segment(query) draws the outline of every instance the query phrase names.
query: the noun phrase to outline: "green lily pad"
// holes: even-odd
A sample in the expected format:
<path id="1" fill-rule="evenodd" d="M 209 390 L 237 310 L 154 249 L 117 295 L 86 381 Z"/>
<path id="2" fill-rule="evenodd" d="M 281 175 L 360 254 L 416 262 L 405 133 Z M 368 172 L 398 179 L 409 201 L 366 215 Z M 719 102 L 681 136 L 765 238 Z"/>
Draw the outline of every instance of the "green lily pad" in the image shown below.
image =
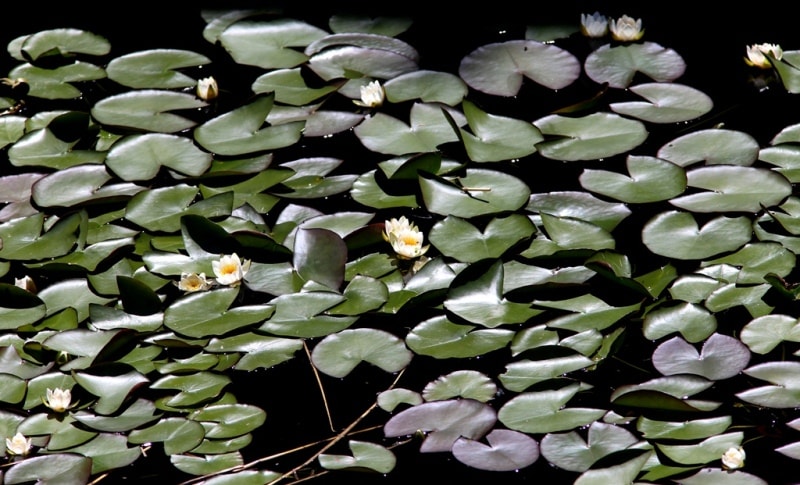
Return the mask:
<path id="1" fill-rule="evenodd" d="M 553 192 L 531 194 L 526 209 L 534 212 L 550 214 L 555 216 L 579 219 L 594 224 L 609 232 L 633 212 L 624 204 L 605 201 L 591 194 L 577 191 L 551 191 Z"/>
<path id="2" fill-rule="evenodd" d="M 493 162 L 512 159 L 522 158 L 536 152 L 536 144 L 545 139 L 538 129 L 527 121 L 490 114 L 483 111 L 473 103 L 466 100 L 461 104 L 469 127 L 469 131 L 463 128 L 459 132 L 469 158 L 475 162 Z"/>
<path id="3" fill-rule="evenodd" d="M 106 376 L 79 372 L 74 374 L 75 380 L 80 386 L 99 398 L 93 406 L 95 412 L 106 415 L 110 415 L 118 411 L 123 403 L 128 399 L 133 390 L 150 382 L 147 378 L 137 372 L 130 372 L 123 374 Z"/>
<path id="4" fill-rule="evenodd" d="M 128 441 L 125 436 L 116 434 L 104 433 L 98 435 L 91 440 L 81 445 L 72 448 L 68 451 L 87 457 L 91 459 L 92 466 L 91 471 L 92 475 L 97 475 L 112 470 L 126 467 L 134 463 L 143 453 L 141 447 L 136 446 L 132 447 L 128 446 Z"/>
<path id="5" fill-rule="evenodd" d="M 106 125 L 163 133 L 175 133 L 193 128 L 197 123 L 190 119 L 169 112 L 175 110 L 187 110 L 200 108 L 207 105 L 204 101 L 192 95 L 165 90 L 143 89 L 110 96 L 95 103 L 91 110 L 91 114 L 97 121 Z"/>
<path id="6" fill-rule="evenodd" d="M 167 406 L 174 407 L 189 407 L 219 396 L 225 387 L 232 383 L 229 376 L 207 371 L 184 375 L 168 375 L 151 384 L 151 389 L 177 389 L 179 392 L 173 396 L 166 398 L 163 403 Z"/>
<path id="7" fill-rule="evenodd" d="M 182 216 L 189 215 L 201 215 L 207 217 L 215 217 L 230 214 L 233 208 L 233 192 L 227 192 L 194 202 L 200 189 L 189 185 L 177 184 L 171 186 L 144 191 L 137 194 L 128 202 L 125 215 L 126 219 L 151 231 L 175 232 L 180 230 Z"/>
<path id="8" fill-rule="evenodd" d="M 341 378 L 347 376 L 361 361 L 366 362 L 378 367 L 387 372 L 397 372 L 406 367 L 411 361 L 413 355 L 405 346 L 402 340 L 387 332 L 375 329 L 360 328 L 344 330 L 327 336 L 314 347 L 311 355 L 312 361 L 317 369 L 326 374 Z"/>
<path id="9" fill-rule="evenodd" d="M 624 175 L 609 171 L 593 169 L 585 169 L 579 179 L 582 186 L 587 190 L 628 203 L 646 203 L 667 200 L 680 194 L 686 190 L 687 184 L 687 179 L 685 171 L 673 163 L 653 157 L 631 155 L 627 157 L 626 164 L 629 175 Z"/>
<path id="10" fill-rule="evenodd" d="M 204 436 L 204 428 L 199 422 L 184 418 L 178 417 L 173 418 L 165 418 L 148 427 L 134 430 L 129 433 L 128 439 L 131 443 L 140 444 L 151 442 L 163 442 L 164 452 L 168 455 L 184 453 L 191 450 L 201 443 Z"/>
<path id="11" fill-rule="evenodd" d="M 154 405 L 151 401 L 143 399 L 136 399 L 120 413 L 110 416 L 106 416 L 94 414 L 87 411 L 78 411 L 72 414 L 75 419 L 89 428 L 103 432 L 117 433 L 132 430 L 158 419 L 160 417 Z"/>
<path id="12" fill-rule="evenodd" d="M 215 474 L 227 470 L 242 466 L 245 460 L 238 451 L 232 451 L 227 453 L 199 456 L 195 454 L 190 455 L 182 454 L 175 454 L 170 457 L 171 462 L 178 470 L 195 475 L 200 475 Z"/>
<path id="13" fill-rule="evenodd" d="M 672 49 L 666 48 L 656 43 L 646 42 L 620 45 L 605 44 L 595 50 L 587 56 L 584 66 L 587 75 L 598 84 L 608 83 L 609 87 L 621 89 L 628 88 L 636 73 L 641 73 L 658 82 L 671 82 L 683 75 L 686 69 L 686 64 L 682 57 Z"/>
<path id="14" fill-rule="evenodd" d="M 685 167 L 703 160 L 706 165 L 722 165 L 751 166 L 759 156 L 759 145 L 757 140 L 750 134 L 740 131 L 726 129 L 714 128 L 703 130 L 695 131 L 679 137 L 662 146 L 658 151 L 657 157 L 670 161 L 678 166 Z"/>
<path id="15" fill-rule="evenodd" d="M 542 438 L 540 451 L 542 455 L 550 463 L 562 469 L 577 472 L 584 472 L 590 469 L 594 463 L 613 452 L 625 449 L 637 443 L 637 438 L 629 431 L 622 427 L 600 422 L 593 422 L 588 428 L 586 441 L 576 430 L 565 433 L 549 433 Z"/>
<path id="16" fill-rule="evenodd" d="M 717 328 L 717 318 L 705 308 L 697 304 L 685 302 L 677 305 L 658 308 L 646 314 L 643 324 L 643 335 L 650 340 L 656 340 L 673 333 L 679 333 L 689 342 L 695 343 L 700 342 L 711 336 Z"/>
<path id="17" fill-rule="evenodd" d="M 194 129 L 193 133 L 195 141 L 208 151 L 221 155 L 236 156 L 290 146 L 297 142 L 300 138 L 304 123 L 300 121 L 264 127 L 262 126 L 273 105 L 274 94 L 258 96 L 253 102 L 209 120 Z"/>
<path id="18" fill-rule="evenodd" d="M 303 106 L 311 103 L 337 90 L 337 85 L 327 85 L 316 88 L 311 88 L 307 86 L 300 68 L 291 68 L 289 69 L 277 69 L 263 74 L 254 80 L 251 86 L 252 91 L 256 94 L 274 92 L 276 102 L 296 106 Z"/>
<path id="19" fill-rule="evenodd" d="M 94 81 L 105 78 L 106 74 L 104 69 L 93 64 L 85 62 L 76 61 L 53 69 L 46 69 L 29 64 L 19 65 L 11 70 L 8 76 L 12 79 L 24 79 L 29 87 L 28 96 L 52 100 L 75 99 L 81 97 L 84 93 L 71 83 Z"/>
<path id="20" fill-rule="evenodd" d="M 548 115 L 532 122 L 544 136 L 544 140 L 535 146 L 541 154 L 547 158 L 564 161 L 599 160 L 630 151 L 640 145 L 647 139 L 648 133 L 643 123 L 614 114 L 599 112 L 576 118 L 557 114 Z"/>
<path id="21" fill-rule="evenodd" d="M 42 207 L 71 207 L 88 203 L 95 204 L 126 200 L 145 189 L 140 186 L 130 183 L 114 183 L 106 185 L 112 178 L 103 165 L 80 165 L 69 167 L 65 167 L 38 180 L 32 187 L 31 198 L 36 204 Z"/>
<path id="22" fill-rule="evenodd" d="M 383 86 L 388 100 L 393 103 L 400 103 L 405 101 L 418 100 L 427 103 L 443 103 L 449 106 L 457 106 L 468 94 L 468 87 L 461 78 L 450 73 L 422 69 L 400 75 L 386 81 Z"/>
<path id="23" fill-rule="evenodd" d="M 697 168 L 687 172 L 687 186 L 704 190 L 695 193 L 671 199 L 670 203 L 680 208 L 696 212 L 757 212 L 764 207 L 776 206 L 792 193 L 792 185 L 781 175 L 773 171 L 759 168 L 732 166 L 710 166 Z"/>
<path id="24" fill-rule="evenodd" d="M 446 143 L 458 141 L 458 137 L 448 119 L 443 112 L 443 108 L 434 104 L 422 103 L 417 102 L 412 105 L 409 115 L 410 124 L 386 114 L 379 112 L 366 119 L 354 128 L 354 132 L 363 145 L 368 149 L 381 154 L 402 155 L 413 153 L 435 152 L 439 146 Z M 463 115 L 452 110 L 447 110 L 457 126 L 463 126 L 465 122 Z"/>
<path id="25" fill-rule="evenodd" d="M 252 405 L 235 403 L 206 406 L 189 414 L 189 418 L 202 423 L 206 426 L 205 438 L 210 439 L 226 439 L 244 435 L 259 428 L 266 421 L 266 413 L 261 409 Z"/>
<path id="26" fill-rule="evenodd" d="M 700 228 L 691 212 L 668 211 L 656 215 L 646 223 L 642 231 L 642 240 L 645 245 L 653 253 L 682 260 L 701 259 L 738 249 L 750 240 L 752 231 L 750 220 L 745 217 L 719 217 L 709 220 Z"/>
<path id="27" fill-rule="evenodd" d="M 497 171 L 481 169 L 467 169 L 466 176 L 451 180 L 420 172 L 419 181 L 423 199 L 427 209 L 436 214 L 449 215 L 466 219 L 477 216 L 517 210 L 529 201 L 530 189 L 521 180 L 513 176 Z"/>
<path id="28" fill-rule="evenodd" d="M 625 102 L 611 103 L 609 106 L 611 110 L 619 114 L 635 117 L 642 120 L 654 123 L 677 123 L 696 119 L 708 113 L 714 106 L 712 99 L 704 93 L 689 86 L 668 82 L 642 84 L 630 87 L 628 90 L 646 99 L 648 102 Z"/>
<path id="29" fill-rule="evenodd" d="M 255 66 L 268 70 L 294 67 L 306 61 L 308 57 L 296 48 L 304 48 L 313 42 L 322 38 L 329 34 L 325 31 L 306 22 L 292 19 L 277 19 L 272 21 L 241 20 L 230 25 L 219 34 L 218 39 L 221 44 L 229 53 L 236 63 Z"/>
<path id="30" fill-rule="evenodd" d="M 318 457 L 319 462 L 322 467 L 329 470 L 338 470 L 352 468 L 363 468 L 373 470 L 380 473 L 388 473 L 393 470 L 396 464 L 396 457 L 390 450 L 378 444 L 353 440 L 349 440 L 349 447 L 354 456 L 325 454 L 320 454 Z"/>
<path id="31" fill-rule="evenodd" d="M 561 89 L 573 83 L 579 76 L 581 69 L 579 60 L 571 53 L 557 46 L 530 40 L 514 40 L 485 45 L 473 51 L 463 58 L 459 66 L 459 76 L 472 88 L 485 93 L 500 96 L 517 96 L 525 77 L 550 89 Z"/>
<path id="32" fill-rule="evenodd" d="M 74 149 L 75 142 L 68 142 L 58 139 L 49 128 L 43 128 L 28 133 L 8 149 L 9 159 L 13 165 L 21 167 L 31 165 L 59 169 L 65 169 L 81 165 L 96 164 L 102 164 L 106 154 L 97 151 Z"/>
<path id="33" fill-rule="evenodd" d="M 189 76 L 180 72 L 180 69 L 197 67 L 208 64 L 212 61 L 205 56 L 192 51 L 177 49 L 152 49 L 132 53 L 112 59 L 106 67 L 106 73 L 110 79 L 122 85 L 136 89 L 177 89 L 191 87 L 197 84 L 196 80 Z"/>
<path id="34" fill-rule="evenodd" d="M 516 392 L 521 392 L 538 383 L 563 376 L 571 372 L 577 371 L 594 365 L 594 360 L 569 350 L 567 355 L 558 356 L 534 360 L 530 359 L 524 359 L 519 361 L 511 362 L 506 365 L 506 371 L 497 377 L 506 389 Z"/>
<path id="35" fill-rule="evenodd" d="M 531 237 L 536 230 L 529 218 L 519 214 L 512 214 L 505 217 L 491 219 L 482 232 L 466 220 L 455 216 L 449 216 L 434 225 L 430 231 L 429 240 L 443 255 L 454 258 L 462 262 L 474 262 L 488 258 L 499 258 L 509 249 L 522 241 Z"/>
<path id="36" fill-rule="evenodd" d="M 492 263 L 485 273 L 473 275 L 476 276 L 460 286 L 454 283 L 444 303 L 445 308 L 467 321 L 491 328 L 506 324 L 521 323 L 542 312 L 540 310 L 534 309 L 527 303 L 518 303 L 510 301 L 503 296 L 503 269 L 502 262 L 497 261 Z"/>
<path id="37" fill-rule="evenodd" d="M 154 178 L 162 167 L 166 167 L 184 175 L 199 176 L 206 172 L 211 165 L 213 156 L 199 149 L 187 138 L 169 134 L 151 133 L 140 135 L 133 135 L 122 139 L 115 143 L 107 153 L 105 163 L 108 168 L 116 175 L 126 181 L 148 180 Z"/>
<path id="38" fill-rule="evenodd" d="M 439 359 L 452 358 L 467 358 L 482 355 L 506 346 L 514 335 L 514 331 L 502 329 L 489 329 L 452 323 L 444 316 L 437 316 L 421 322 L 409 331 L 406 337 L 406 345 L 417 354 L 431 356 Z"/>
<path id="39" fill-rule="evenodd" d="M 5 483 L 11 485 L 34 482 L 44 485 L 48 484 L 65 483 L 83 484 L 88 483 L 91 476 L 92 464 L 92 459 L 85 456 L 68 453 L 59 453 L 50 455 L 34 456 L 14 464 L 6 470 L 3 478 Z"/>
<path id="40" fill-rule="evenodd" d="M 271 316 L 275 309 L 272 305 L 253 305 L 231 306 L 239 293 L 239 288 L 222 288 L 211 291 L 189 294 L 170 305 L 164 312 L 164 326 L 180 334 L 196 338 L 212 336 L 220 336 L 241 328 L 258 324 Z"/>
<path id="41" fill-rule="evenodd" d="M 512 398 L 501 407 L 497 414 L 498 420 L 510 429 L 526 433 L 547 433 L 565 431 L 575 428 L 588 425 L 603 416 L 607 412 L 602 409 L 575 407 L 566 406 L 568 402 L 579 391 L 579 384 L 570 384 L 559 389 L 522 393 Z"/>
<path id="42" fill-rule="evenodd" d="M 456 397 L 474 399 L 483 402 L 488 402 L 494 398 L 498 390 L 496 384 L 487 376 L 480 372 L 468 370 L 461 370 L 452 372 L 428 383 L 423 390 L 423 398 L 427 401 L 444 400 Z"/>
<path id="43" fill-rule="evenodd" d="M 793 361 L 775 361 L 758 364 L 744 370 L 745 374 L 751 377 L 769 382 L 771 384 L 752 388 L 736 393 L 736 397 L 746 402 L 759 406 L 782 409 L 794 408 L 800 405 L 800 387 L 798 377 L 800 377 L 800 363 Z"/>
<path id="44" fill-rule="evenodd" d="M 779 314 L 771 314 L 758 317 L 752 320 L 743 327 L 740 334 L 741 341 L 753 352 L 760 354 L 767 354 L 784 341 L 795 342 L 800 341 L 800 327 L 796 318 L 787 315 Z"/>

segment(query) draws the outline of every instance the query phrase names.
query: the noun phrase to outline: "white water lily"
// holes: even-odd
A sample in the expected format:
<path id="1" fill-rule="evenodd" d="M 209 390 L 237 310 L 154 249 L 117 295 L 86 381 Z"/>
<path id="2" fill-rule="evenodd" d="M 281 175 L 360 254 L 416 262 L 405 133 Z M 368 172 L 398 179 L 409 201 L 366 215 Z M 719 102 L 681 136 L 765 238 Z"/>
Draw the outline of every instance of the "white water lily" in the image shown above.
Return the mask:
<path id="1" fill-rule="evenodd" d="M 608 27 L 609 25 L 607 17 L 597 12 L 591 15 L 587 14 L 581 14 L 581 31 L 584 36 L 592 38 L 600 38 L 605 36 L 608 32 Z"/>
<path id="2" fill-rule="evenodd" d="M 26 275 L 21 278 L 15 278 L 15 286 L 23 289 L 27 291 L 32 293 L 36 293 L 37 289 L 34 280 L 30 276 Z"/>
<path id="3" fill-rule="evenodd" d="M 760 44 L 748 45 L 746 49 L 747 55 L 744 60 L 748 65 L 764 69 L 769 69 L 773 66 L 771 62 L 765 55 L 769 54 L 778 60 L 781 60 L 783 55 L 783 51 L 780 45 L 767 43 Z"/>
<path id="4" fill-rule="evenodd" d="M 32 442 L 31 438 L 26 438 L 22 433 L 18 432 L 11 438 L 6 438 L 6 447 L 8 452 L 13 455 L 18 455 L 23 456 L 28 454 L 32 446 Z"/>
<path id="5" fill-rule="evenodd" d="M 215 274 L 217 283 L 222 285 L 237 286 L 243 280 L 251 265 L 251 260 L 245 260 L 243 262 L 235 252 L 231 255 L 224 255 L 217 261 L 212 261 L 212 267 Z"/>
<path id="6" fill-rule="evenodd" d="M 46 397 L 43 398 L 43 403 L 55 412 L 63 412 L 69 408 L 71 403 L 71 391 L 67 389 L 56 388 L 55 390 L 48 388 L 46 390 Z"/>
<path id="7" fill-rule="evenodd" d="M 610 19 L 609 22 L 609 27 L 613 40 L 625 42 L 638 40 L 643 36 L 644 32 L 641 19 L 634 19 L 626 14 L 616 20 Z"/>
<path id="8" fill-rule="evenodd" d="M 738 469 L 743 467 L 746 455 L 745 450 L 741 447 L 731 447 L 721 456 L 722 464 L 725 469 L 732 470 Z"/>
<path id="9" fill-rule="evenodd" d="M 429 249 L 429 245 L 423 246 L 424 236 L 417 226 L 409 221 L 405 216 L 401 216 L 399 219 L 395 218 L 385 221 L 383 235 L 384 239 L 390 243 L 397 256 L 403 259 L 413 259 L 422 256 Z"/>
<path id="10" fill-rule="evenodd" d="M 205 273 L 192 273 L 182 272 L 180 281 L 178 283 L 178 288 L 183 291 L 188 292 L 204 291 L 209 289 L 213 286 L 213 282 L 207 279 Z"/>
<path id="11" fill-rule="evenodd" d="M 379 81 L 375 80 L 360 87 L 361 99 L 352 101 L 359 106 L 373 108 L 381 106 L 383 104 L 385 97 L 385 92 Z"/>
<path id="12" fill-rule="evenodd" d="M 198 97 L 206 101 L 212 100 L 218 96 L 219 92 L 217 81 L 213 77 L 201 78 L 203 79 L 198 80 L 197 85 L 196 92 Z"/>

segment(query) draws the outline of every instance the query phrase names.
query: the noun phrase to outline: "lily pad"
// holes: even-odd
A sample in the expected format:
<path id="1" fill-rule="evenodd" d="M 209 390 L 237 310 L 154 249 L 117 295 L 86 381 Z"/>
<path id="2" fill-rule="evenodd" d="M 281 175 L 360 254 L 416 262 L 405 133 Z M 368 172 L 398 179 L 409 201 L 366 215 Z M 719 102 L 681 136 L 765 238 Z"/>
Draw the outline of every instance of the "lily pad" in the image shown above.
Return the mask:
<path id="1" fill-rule="evenodd" d="M 196 123 L 190 119 L 170 112 L 174 110 L 188 110 L 204 107 L 206 103 L 193 95 L 165 90 L 142 89 L 111 96 L 96 102 L 91 110 L 91 114 L 97 121 L 106 125 L 164 133 L 175 133 L 195 127 Z"/>
<path id="2" fill-rule="evenodd" d="M 210 58 L 192 51 L 177 49 L 152 49 L 143 51 L 134 52 L 111 60 L 106 67 L 106 73 L 110 79 L 122 85 L 137 89 L 176 89 L 196 86 L 197 81 L 188 75 L 181 73 L 180 69 L 200 66 L 211 63 Z"/>
<path id="3" fill-rule="evenodd" d="M 587 56 L 584 66 L 587 75 L 598 84 L 608 83 L 609 87 L 621 89 L 628 88 L 636 73 L 641 73 L 658 82 L 670 82 L 682 76 L 686 69 L 686 63 L 680 55 L 672 49 L 666 48 L 656 43 L 646 42 L 617 45 L 606 44 L 598 48 Z"/>
<path id="4" fill-rule="evenodd" d="M 619 114 L 635 117 L 642 120 L 654 123 L 677 123 L 696 119 L 708 113 L 713 107 L 713 100 L 703 92 L 689 86 L 668 82 L 642 84 L 630 87 L 630 91 L 646 99 L 648 102 L 621 102 L 609 104 L 610 109 Z"/>
<path id="5" fill-rule="evenodd" d="M 712 219 L 699 228 L 693 215 L 689 212 L 669 211 L 656 215 L 645 224 L 642 231 L 642 240 L 645 245 L 653 253 L 682 260 L 701 259 L 738 249 L 750 240 L 752 231 L 750 219 L 742 216 L 738 217 L 722 216 Z"/>
<path id="6" fill-rule="evenodd" d="M 587 190 L 628 203 L 646 203 L 667 200 L 684 192 L 687 186 L 687 179 L 685 171 L 673 163 L 653 157 L 631 155 L 627 157 L 626 164 L 629 175 L 625 175 L 603 170 L 591 169 L 585 169 L 579 179 L 582 186 Z"/>
<path id="7" fill-rule="evenodd" d="M 331 376 L 341 378 L 347 376 L 362 360 L 378 367 L 387 372 L 396 372 L 402 370 L 411 362 L 413 355 L 405 346 L 403 341 L 389 333 L 381 330 L 364 328 L 343 330 L 335 334 L 328 335 L 314 347 L 311 355 L 313 364 L 322 372 Z"/>
<path id="8" fill-rule="evenodd" d="M 702 351 L 698 352 L 695 348 L 680 337 L 674 337 L 659 345 L 654 352 L 652 358 L 654 367 L 664 375 L 687 374 L 699 375 L 714 381 L 731 378 L 743 370 L 750 361 L 750 350 L 737 339 L 716 332 L 706 339 L 702 346 Z"/>
<path id="9" fill-rule="evenodd" d="M 187 138 L 169 134 L 150 133 L 123 138 L 114 144 L 107 154 L 105 164 L 115 174 L 125 181 L 149 180 L 157 175 L 161 167 L 166 167 L 184 175 L 199 176 L 206 172 L 211 165 L 213 157 L 210 153 L 204 152 L 198 148 Z"/>
<path id="10" fill-rule="evenodd" d="M 557 46 L 532 40 L 514 40 L 485 45 L 473 51 L 463 58 L 459 66 L 459 76 L 472 88 L 488 94 L 507 97 L 517 95 L 525 78 L 551 89 L 561 89 L 573 83 L 580 75 L 580 63 L 573 54 Z"/>
<path id="11" fill-rule="evenodd" d="M 466 438 L 460 438 L 453 444 L 452 453 L 457 460 L 475 469 L 500 472 L 509 471 L 516 471 L 529 466 L 537 461 L 539 457 L 539 444 L 532 438 L 526 434 L 512 430 L 494 429 L 485 438 L 488 444 Z"/>
<path id="12" fill-rule="evenodd" d="M 633 150 L 647 139 L 648 133 L 643 123 L 614 114 L 598 112 L 581 117 L 569 117 L 558 114 L 549 115 L 532 122 L 540 130 L 545 140 L 535 146 L 541 154 L 548 158 L 563 161 L 599 160 Z"/>

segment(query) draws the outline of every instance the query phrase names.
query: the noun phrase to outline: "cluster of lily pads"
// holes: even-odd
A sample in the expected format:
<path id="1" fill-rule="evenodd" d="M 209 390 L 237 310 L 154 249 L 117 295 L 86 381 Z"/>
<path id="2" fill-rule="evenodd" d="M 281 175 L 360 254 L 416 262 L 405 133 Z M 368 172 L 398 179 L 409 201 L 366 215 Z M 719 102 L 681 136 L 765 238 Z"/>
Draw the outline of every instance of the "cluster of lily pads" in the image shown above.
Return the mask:
<path id="1" fill-rule="evenodd" d="M 641 19 L 586 14 L 568 26 L 530 26 L 523 37 L 474 46 L 453 72 L 435 70 L 408 38 L 413 18 L 335 15 L 324 25 L 259 10 L 202 11 L 206 26 L 197 50 L 157 48 L 112 55 L 112 38 L 69 27 L 31 33 L 9 41 L 8 52 L 17 64 L 5 77 L 0 107 L 0 432 L 6 446 L 1 483 L 83 483 L 127 474 L 149 454 L 163 453 L 189 483 L 258 485 L 353 471 L 389 474 L 402 465 L 393 450 L 403 446 L 455 459 L 462 468 L 506 476 L 557 470 L 582 483 L 775 484 L 778 461 L 800 460 L 800 370 L 795 265 L 800 246 L 800 200 L 792 191 L 800 176 L 800 124 L 787 125 L 764 146 L 746 132 L 697 123 L 717 114 L 711 96 L 680 81 L 687 67 L 678 51 L 647 40 Z M 267 415 L 268 402 L 282 398 L 270 384 L 302 359 L 317 377 L 295 393 L 359 405 L 351 423 L 286 453 L 304 456 L 293 466 L 264 455 L 259 434 L 272 421 L 302 420 L 309 409 L 295 409 L 299 416 Z M 787 97 L 800 91 L 800 53 L 764 43 L 746 49 L 751 67 L 775 72 Z M 387 378 L 352 384 L 372 397 L 365 401 L 325 392 L 366 367 Z M 254 372 L 266 390 L 262 397 L 246 390 Z M 651 133 L 681 127 L 654 148 Z M 546 97 L 557 97 L 561 109 L 541 108 Z M 429 377 L 432 362 L 454 369 Z"/>

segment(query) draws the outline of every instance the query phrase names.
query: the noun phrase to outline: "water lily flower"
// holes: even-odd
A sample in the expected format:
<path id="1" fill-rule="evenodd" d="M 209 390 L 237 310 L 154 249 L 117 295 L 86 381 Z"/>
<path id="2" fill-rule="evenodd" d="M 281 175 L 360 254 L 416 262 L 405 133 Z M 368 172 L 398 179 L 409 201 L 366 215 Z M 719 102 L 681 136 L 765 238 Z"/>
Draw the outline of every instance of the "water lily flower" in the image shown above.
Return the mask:
<path id="1" fill-rule="evenodd" d="M 383 104 L 385 97 L 385 92 L 379 81 L 375 80 L 365 85 L 362 85 L 360 89 L 361 99 L 352 101 L 359 106 L 373 108 L 381 106 Z"/>
<path id="2" fill-rule="evenodd" d="M 765 54 L 769 54 L 778 60 L 781 60 L 783 55 L 783 51 L 780 45 L 767 43 L 748 45 L 746 49 L 747 55 L 745 61 L 748 65 L 764 69 L 769 69 L 773 66 Z"/>
<path id="3" fill-rule="evenodd" d="M 6 447 L 8 452 L 13 455 L 19 455 L 23 456 L 28 454 L 32 446 L 32 442 L 31 438 L 27 438 L 21 433 L 17 431 L 13 438 L 6 438 Z"/>
<path id="4" fill-rule="evenodd" d="M 395 218 L 385 221 L 383 235 L 384 239 L 389 242 L 399 258 L 404 259 L 413 259 L 422 256 L 429 249 L 429 245 L 423 246 L 424 237 L 422 232 L 403 215 L 400 219 Z"/>
<path id="5" fill-rule="evenodd" d="M 48 388 L 46 390 L 46 397 L 43 398 L 43 403 L 55 412 L 63 412 L 70 407 L 71 399 L 71 391 L 67 389 L 56 388 L 55 390 Z"/>
<path id="6" fill-rule="evenodd" d="M 732 470 L 738 469 L 743 467 L 746 455 L 745 450 L 741 447 L 731 447 L 721 456 L 722 464 L 725 469 Z"/>
<path id="7" fill-rule="evenodd" d="M 605 36 L 608 32 L 608 25 L 609 25 L 607 17 L 597 12 L 591 15 L 587 14 L 581 14 L 581 31 L 584 36 L 592 38 L 600 38 Z"/>
<path id="8" fill-rule="evenodd" d="M 217 283 L 224 285 L 235 286 L 239 284 L 244 278 L 250 267 L 252 261 L 248 260 L 241 261 L 237 253 L 230 255 L 224 255 L 217 261 L 212 261 L 212 267 L 215 274 Z"/>
<path id="9" fill-rule="evenodd" d="M 192 273 L 182 272 L 180 281 L 178 283 L 178 288 L 183 291 L 188 292 L 206 291 L 213 286 L 213 282 L 207 279 L 205 273 Z"/>
<path id="10" fill-rule="evenodd" d="M 203 79 L 198 80 L 197 85 L 196 92 L 198 97 L 206 101 L 212 100 L 218 96 L 219 92 L 217 81 L 213 77 L 201 78 Z"/>
<path id="11" fill-rule="evenodd" d="M 32 293 L 36 293 L 37 289 L 34 280 L 30 276 L 26 275 L 21 278 L 15 278 L 15 286 L 25 290 Z"/>
<path id="12" fill-rule="evenodd" d="M 609 27 L 613 40 L 625 42 L 638 40 L 643 36 L 644 32 L 641 19 L 634 19 L 628 15 L 624 15 L 615 21 L 612 19 L 609 20 Z"/>

